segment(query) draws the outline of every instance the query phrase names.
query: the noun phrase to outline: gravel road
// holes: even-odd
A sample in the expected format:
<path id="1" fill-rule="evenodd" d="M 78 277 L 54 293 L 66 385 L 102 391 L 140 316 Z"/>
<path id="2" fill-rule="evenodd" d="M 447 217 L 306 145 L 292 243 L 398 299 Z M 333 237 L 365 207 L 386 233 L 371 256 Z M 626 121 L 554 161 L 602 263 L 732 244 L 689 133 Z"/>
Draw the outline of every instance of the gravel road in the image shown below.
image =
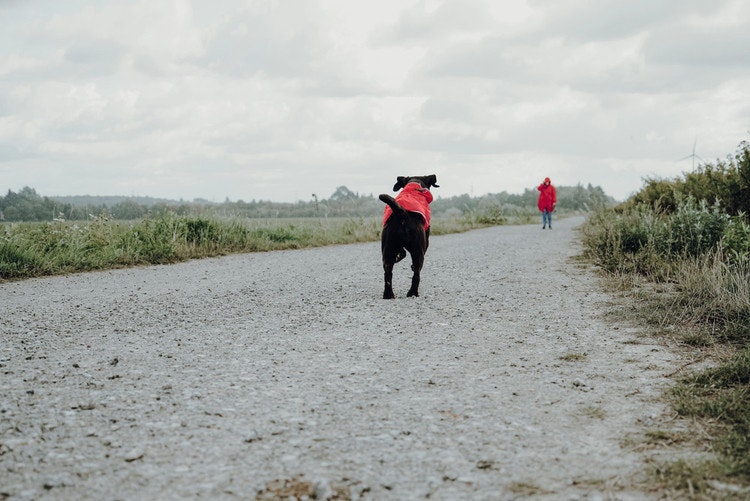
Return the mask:
<path id="1" fill-rule="evenodd" d="M 640 490 L 651 452 L 637 440 L 669 417 L 661 396 L 680 357 L 633 326 L 615 326 L 605 313 L 612 307 L 593 270 L 576 263 L 579 218 L 557 220 L 552 232 L 537 225 L 496 227 L 430 239 L 419 298 L 405 298 L 411 273 L 405 260 L 394 271 L 395 300 L 381 300 L 383 285 L 378 243 L 239 255 L 181 263 L 0 284 L 0 499 L 282 499 L 291 495 L 322 499 L 658 499 L 657 493 Z"/>

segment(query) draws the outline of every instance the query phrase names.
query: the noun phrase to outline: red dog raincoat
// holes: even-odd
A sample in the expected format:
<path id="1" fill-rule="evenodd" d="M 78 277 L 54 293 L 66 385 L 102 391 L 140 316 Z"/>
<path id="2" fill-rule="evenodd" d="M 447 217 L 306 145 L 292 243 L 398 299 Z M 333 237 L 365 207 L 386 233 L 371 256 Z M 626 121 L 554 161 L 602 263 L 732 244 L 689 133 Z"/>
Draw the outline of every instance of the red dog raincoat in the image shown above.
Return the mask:
<path id="1" fill-rule="evenodd" d="M 424 188 L 419 183 L 413 182 L 407 184 L 398 194 L 395 198 L 399 205 L 408 211 L 420 213 L 424 220 L 424 226 L 426 230 L 430 225 L 430 209 L 429 205 L 433 200 L 433 196 L 429 190 Z M 387 221 L 392 214 L 392 209 L 386 205 L 383 218 L 383 226 Z"/>

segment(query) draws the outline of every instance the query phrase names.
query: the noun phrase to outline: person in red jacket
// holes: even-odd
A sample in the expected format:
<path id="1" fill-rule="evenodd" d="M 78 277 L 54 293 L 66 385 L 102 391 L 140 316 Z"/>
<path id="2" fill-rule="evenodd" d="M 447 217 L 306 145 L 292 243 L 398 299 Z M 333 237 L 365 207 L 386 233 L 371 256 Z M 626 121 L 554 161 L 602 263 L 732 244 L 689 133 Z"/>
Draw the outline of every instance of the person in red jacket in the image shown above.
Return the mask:
<path id="1" fill-rule="evenodd" d="M 554 187 L 551 183 L 550 178 L 546 177 L 541 185 L 537 188 L 540 192 L 538 200 L 538 208 L 542 213 L 543 228 L 544 230 L 548 225 L 551 230 L 552 216 L 552 212 L 553 212 L 557 201 L 556 196 L 556 191 Z"/>

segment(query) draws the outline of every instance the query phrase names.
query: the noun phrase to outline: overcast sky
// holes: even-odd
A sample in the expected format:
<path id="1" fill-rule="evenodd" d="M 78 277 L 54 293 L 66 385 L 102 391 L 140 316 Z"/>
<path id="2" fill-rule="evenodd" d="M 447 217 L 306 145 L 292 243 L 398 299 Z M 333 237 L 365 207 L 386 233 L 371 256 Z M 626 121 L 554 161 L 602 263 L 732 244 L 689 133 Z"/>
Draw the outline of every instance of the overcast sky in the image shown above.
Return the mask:
<path id="1" fill-rule="evenodd" d="M 298 201 L 329 197 L 339 185 L 363 194 L 387 193 L 398 175 L 436 174 L 441 187 L 433 189 L 435 196 L 503 192 L 520 193 L 549 176 L 556 185 L 594 184 L 621 200 L 640 189 L 644 177 L 674 177 L 692 169 L 692 151 L 708 162 L 726 158 L 750 132 L 750 3 L 746 0 L 391 0 L 365 1 L 343 0 L 0 0 L 0 189 L 17 191 L 28 185 L 42 195 L 135 195 L 181 199 Z"/>

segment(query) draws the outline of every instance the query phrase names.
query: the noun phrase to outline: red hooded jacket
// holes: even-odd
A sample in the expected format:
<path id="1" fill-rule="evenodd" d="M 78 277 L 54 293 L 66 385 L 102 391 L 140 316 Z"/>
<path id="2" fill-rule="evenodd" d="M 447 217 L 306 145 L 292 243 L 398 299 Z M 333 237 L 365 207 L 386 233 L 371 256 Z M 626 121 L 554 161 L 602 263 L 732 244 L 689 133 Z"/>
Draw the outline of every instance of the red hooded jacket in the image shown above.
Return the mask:
<path id="1" fill-rule="evenodd" d="M 548 212 L 552 212 L 554 208 L 557 201 L 556 196 L 556 191 L 554 187 L 550 184 L 544 184 L 550 182 L 550 178 L 545 178 L 544 183 L 538 186 L 537 188 L 540 192 L 538 200 L 538 207 L 540 211 L 548 210 Z"/>
<path id="2" fill-rule="evenodd" d="M 413 182 L 407 184 L 398 194 L 395 198 L 401 207 L 408 211 L 420 213 L 424 220 L 424 226 L 426 230 L 430 225 L 430 209 L 429 205 L 433 200 L 433 196 L 429 190 L 424 188 L 419 183 Z M 387 221 L 392 214 L 392 209 L 386 205 L 383 218 L 383 226 Z"/>

